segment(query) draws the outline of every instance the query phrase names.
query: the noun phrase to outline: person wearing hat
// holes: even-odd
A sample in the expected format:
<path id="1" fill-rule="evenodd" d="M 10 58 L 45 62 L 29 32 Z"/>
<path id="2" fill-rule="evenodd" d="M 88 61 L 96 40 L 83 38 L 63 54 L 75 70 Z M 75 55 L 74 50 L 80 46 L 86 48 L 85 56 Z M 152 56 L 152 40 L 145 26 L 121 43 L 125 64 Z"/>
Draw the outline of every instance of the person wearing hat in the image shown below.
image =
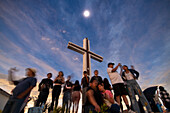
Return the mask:
<path id="1" fill-rule="evenodd" d="M 124 86 L 124 82 L 121 77 L 119 73 L 117 71 L 118 67 L 122 65 L 119 63 L 116 67 L 115 65 L 115 69 L 114 67 L 113 69 L 114 63 L 108 63 L 108 65 L 107 72 L 111 81 L 113 87 L 114 93 L 115 97 L 116 95 L 116 100 L 120 107 L 121 106 L 122 108 L 120 100 L 121 96 L 122 96 L 125 103 L 129 111 L 130 109 L 127 98 L 126 99 L 126 94 L 127 94 L 126 90 Z M 123 108 L 120 109 L 123 110 Z"/>
<path id="2" fill-rule="evenodd" d="M 11 90 L 12 94 L 6 104 L 2 112 L 3 113 L 21 113 L 19 112 L 23 109 L 21 107 L 26 99 L 30 94 L 33 88 L 36 86 L 37 80 L 35 77 L 36 75 L 36 69 L 32 68 L 27 68 L 26 71 L 26 75 L 27 77 L 21 80 L 16 82 L 15 80 L 15 84 L 16 86 L 12 91 Z M 12 74 L 14 72 L 11 70 L 8 71 Z"/>

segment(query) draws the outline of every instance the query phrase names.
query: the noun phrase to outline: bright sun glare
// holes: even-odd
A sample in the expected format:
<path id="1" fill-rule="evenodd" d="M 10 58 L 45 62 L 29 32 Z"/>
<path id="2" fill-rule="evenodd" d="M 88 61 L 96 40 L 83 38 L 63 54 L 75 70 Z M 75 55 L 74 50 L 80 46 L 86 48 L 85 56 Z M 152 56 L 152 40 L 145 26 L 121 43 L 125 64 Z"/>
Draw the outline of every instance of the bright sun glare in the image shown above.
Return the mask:
<path id="1" fill-rule="evenodd" d="M 86 18 L 90 16 L 90 12 L 87 10 L 86 9 L 83 13 L 84 17 L 86 17 Z"/>

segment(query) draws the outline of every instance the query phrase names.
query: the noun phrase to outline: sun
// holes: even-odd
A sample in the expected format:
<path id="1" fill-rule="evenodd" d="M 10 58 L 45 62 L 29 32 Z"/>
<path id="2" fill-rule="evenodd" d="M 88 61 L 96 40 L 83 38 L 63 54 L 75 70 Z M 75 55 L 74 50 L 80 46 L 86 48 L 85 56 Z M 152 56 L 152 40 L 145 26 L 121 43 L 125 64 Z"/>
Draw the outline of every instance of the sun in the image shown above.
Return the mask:
<path id="1" fill-rule="evenodd" d="M 87 10 L 86 9 L 83 13 L 84 17 L 86 17 L 86 18 L 90 16 L 90 12 Z"/>

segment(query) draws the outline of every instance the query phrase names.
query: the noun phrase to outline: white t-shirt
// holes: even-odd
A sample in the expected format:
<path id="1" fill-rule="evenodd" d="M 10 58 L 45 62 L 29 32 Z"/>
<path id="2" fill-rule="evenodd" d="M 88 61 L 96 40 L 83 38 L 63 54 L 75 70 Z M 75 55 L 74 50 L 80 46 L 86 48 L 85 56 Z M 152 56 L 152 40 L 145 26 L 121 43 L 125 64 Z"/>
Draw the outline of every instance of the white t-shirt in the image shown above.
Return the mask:
<path id="1" fill-rule="evenodd" d="M 115 84 L 120 83 L 124 83 L 124 82 L 121 77 L 120 74 L 116 71 L 117 72 L 112 72 L 113 68 L 107 68 L 107 72 L 111 81 L 112 85 Z"/>
<path id="2" fill-rule="evenodd" d="M 126 79 L 129 80 L 133 80 L 134 79 L 132 74 L 129 70 L 129 73 L 124 72 L 125 74 Z"/>

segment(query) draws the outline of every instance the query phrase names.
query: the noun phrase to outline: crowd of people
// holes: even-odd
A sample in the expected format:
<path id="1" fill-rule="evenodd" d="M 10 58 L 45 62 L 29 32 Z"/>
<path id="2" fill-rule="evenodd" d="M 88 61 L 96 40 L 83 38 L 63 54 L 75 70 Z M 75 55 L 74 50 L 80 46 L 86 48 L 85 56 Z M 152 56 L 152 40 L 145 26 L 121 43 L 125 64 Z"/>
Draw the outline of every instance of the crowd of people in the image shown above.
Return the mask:
<path id="1" fill-rule="evenodd" d="M 77 113 L 78 111 L 81 92 L 82 94 L 82 109 L 83 113 L 90 113 L 88 112 L 96 113 L 104 111 L 110 113 L 118 113 L 123 110 L 122 100 L 124 102 L 128 111 L 132 113 L 134 112 L 139 113 L 141 112 L 137 101 L 135 95 L 137 94 L 142 105 L 146 107 L 148 113 L 152 112 L 151 108 L 139 85 L 136 80 L 137 80 L 139 76 L 139 72 L 136 71 L 133 66 L 130 70 L 128 66 L 119 64 L 115 66 L 115 63 L 108 63 L 107 73 L 108 73 L 111 82 L 111 86 L 107 78 L 103 78 L 99 75 L 99 71 L 97 70 L 94 71 L 94 76 L 90 79 L 86 70 L 83 73 L 83 77 L 80 84 L 77 79 L 74 84 L 71 81 L 71 76 L 68 76 L 66 82 L 64 79 L 64 73 L 61 71 L 59 72 L 57 77 L 53 80 L 51 78 L 53 73 L 48 73 L 46 78 L 41 81 L 39 85 L 39 95 L 36 104 L 37 107 L 41 106 L 45 104 L 49 95 L 49 89 L 52 88 L 52 101 L 50 106 L 48 109 L 49 112 L 58 107 L 58 102 L 60 94 L 62 90 L 62 86 L 64 86 L 63 91 L 63 100 L 62 107 L 66 113 L 69 113 L 72 105 L 72 113 Z M 19 81 L 15 81 L 10 79 L 16 86 L 12 91 L 12 95 L 9 99 L 4 108 L 3 113 L 19 113 L 23 110 L 23 105 L 29 96 L 31 91 L 36 85 L 37 79 L 35 78 L 36 70 L 32 68 L 27 68 L 26 73 L 27 77 Z M 14 70 L 14 69 L 8 71 L 10 76 Z M 128 102 L 127 95 L 130 99 L 130 102 Z M 120 68 L 120 73 L 118 73 L 118 68 Z M 114 93 L 111 93 L 113 89 Z"/>

